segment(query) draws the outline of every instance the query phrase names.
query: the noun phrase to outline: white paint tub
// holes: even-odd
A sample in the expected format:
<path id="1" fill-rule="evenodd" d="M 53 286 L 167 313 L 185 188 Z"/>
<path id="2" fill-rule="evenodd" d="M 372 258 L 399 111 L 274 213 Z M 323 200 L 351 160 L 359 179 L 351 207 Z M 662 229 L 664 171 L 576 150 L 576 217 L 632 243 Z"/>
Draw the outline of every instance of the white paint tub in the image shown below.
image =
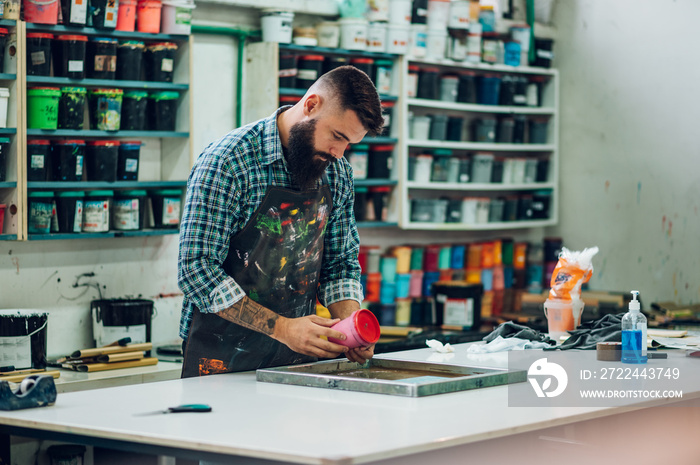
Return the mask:
<path id="1" fill-rule="evenodd" d="M 450 0 L 429 0 L 428 7 L 428 17 L 427 21 L 428 29 L 433 30 L 443 30 L 447 28 L 450 6 Z"/>
<path id="2" fill-rule="evenodd" d="M 407 26 L 411 24 L 412 10 L 412 0 L 390 0 L 389 7 L 389 23 L 392 24 L 405 25 Z"/>
<path id="3" fill-rule="evenodd" d="M 377 22 L 373 22 L 368 25 L 367 46 L 367 51 L 378 52 L 384 52 L 386 49 L 387 27 L 386 23 Z"/>
<path id="4" fill-rule="evenodd" d="M 386 48 L 386 53 L 401 54 L 407 54 L 409 46 L 410 26 L 408 25 L 399 25 L 391 23 L 387 25 Z"/>
<path id="5" fill-rule="evenodd" d="M 261 14 L 262 37 L 264 42 L 292 43 L 292 24 L 294 16 L 293 12 L 279 10 L 277 9 L 264 9 Z"/>
<path id="6" fill-rule="evenodd" d="M 416 58 L 422 58 L 426 56 L 427 46 L 427 26 L 424 24 L 411 24 L 410 28 L 409 47 L 409 55 Z"/>
<path id="7" fill-rule="evenodd" d="M 452 29 L 465 30 L 469 29 L 470 9 L 470 1 L 466 0 L 455 0 L 450 3 L 449 9 L 448 28 Z"/>
<path id="8" fill-rule="evenodd" d="M 349 50 L 366 50 L 367 46 L 368 22 L 367 20 L 359 18 L 343 18 L 339 20 L 340 26 L 341 48 Z"/>
<path id="9" fill-rule="evenodd" d="M 178 34 L 189 35 L 191 32 L 191 27 L 192 11 L 195 7 L 194 2 L 173 0 L 163 0 L 162 4 L 161 21 L 161 32 L 165 34 Z"/>
<path id="10" fill-rule="evenodd" d="M 7 126 L 8 106 L 8 102 L 10 94 L 8 88 L 0 88 L 0 128 L 6 128 Z"/>
<path id="11" fill-rule="evenodd" d="M 428 29 L 427 33 L 426 56 L 430 59 L 443 59 L 445 56 L 448 35 L 446 30 L 434 30 Z"/>
<path id="12" fill-rule="evenodd" d="M 316 25 L 316 32 L 318 44 L 319 47 L 336 48 L 340 45 L 340 27 L 338 22 L 322 22 Z"/>

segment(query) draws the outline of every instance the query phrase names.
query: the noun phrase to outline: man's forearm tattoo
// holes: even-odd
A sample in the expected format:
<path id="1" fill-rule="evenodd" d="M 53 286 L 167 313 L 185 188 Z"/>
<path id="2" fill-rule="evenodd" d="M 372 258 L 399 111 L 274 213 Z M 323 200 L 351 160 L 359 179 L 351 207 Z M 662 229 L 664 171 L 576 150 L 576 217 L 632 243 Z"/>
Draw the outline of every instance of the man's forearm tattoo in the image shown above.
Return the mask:
<path id="1" fill-rule="evenodd" d="M 218 314 L 227 320 L 240 325 L 246 328 L 268 335 L 272 335 L 279 315 L 267 308 L 259 304 L 248 297 L 244 297 L 232 306 Z"/>

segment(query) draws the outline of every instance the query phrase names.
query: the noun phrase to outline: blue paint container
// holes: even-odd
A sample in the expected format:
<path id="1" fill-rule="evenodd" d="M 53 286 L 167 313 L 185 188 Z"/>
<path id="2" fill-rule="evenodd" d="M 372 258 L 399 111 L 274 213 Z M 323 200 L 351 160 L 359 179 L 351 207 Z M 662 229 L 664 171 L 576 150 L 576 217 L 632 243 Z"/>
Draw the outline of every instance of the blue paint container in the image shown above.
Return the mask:
<path id="1" fill-rule="evenodd" d="M 515 41 L 507 41 L 504 45 L 504 64 L 512 66 L 519 66 L 521 59 L 521 47 L 519 42 Z"/>
<path id="2" fill-rule="evenodd" d="M 451 249 L 451 264 L 450 268 L 455 269 L 460 269 L 464 268 L 465 257 L 466 245 L 453 245 Z"/>
<path id="3" fill-rule="evenodd" d="M 481 282 L 483 286 L 484 291 L 489 291 L 493 290 L 493 270 L 490 268 L 486 268 L 481 270 Z"/>
<path id="4" fill-rule="evenodd" d="M 396 298 L 401 299 L 409 297 L 410 291 L 411 274 L 396 274 Z"/>
<path id="5" fill-rule="evenodd" d="M 441 247 L 439 254 L 438 269 L 442 270 L 451 269 L 451 251 L 452 247 L 449 245 Z"/>
<path id="6" fill-rule="evenodd" d="M 393 304 L 389 305 L 382 305 L 379 311 L 379 318 L 380 326 L 394 326 L 396 322 L 396 305 Z"/>
<path id="7" fill-rule="evenodd" d="M 52 220 L 54 213 L 54 193 L 46 191 L 31 191 L 28 195 L 29 206 L 28 227 L 28 233 L 33 234 L 49 234 Z"/>
<path id="8" fill-rule="evenodd" d="M 509 266 L 505 266 L 504 268 L 503 266 L 504 283 L 504 287 L 505 289 L 509 289 L 513 287 L 514 279 L 514 271 L 513 267 Z"/>
<path id="9" fill-rule="evenodd" d="M 381 285 L 380 294 L 380 303 L 387 305 L 393 304 L 396 298 L 396 294 L 397 286 L 395 282 L 388 282 L 382 281 Z"/>
<path id="10" fill-rule="evenodd" d="M 387 283 L 396 283 L 397 258 L 393 256 L 382 256 L 380 263 L 380 271 L 382 275 L 382 284 Z"/>
<path id="11" fill-rule="evenodd" d="M 440 276 L 440 272 L 425 272 L 423 276 L 423 285 L 422 296 L 430 296 L 433 283 L 439 281 Z"/>
<path id="12" fill-rule="evenodd" d="M 498 75 L 490 74 L 486 74 L 478 78 L 477 83 L 477 103 L 487 105 L 499 105 L 499 100 L 501 79 Z"/>

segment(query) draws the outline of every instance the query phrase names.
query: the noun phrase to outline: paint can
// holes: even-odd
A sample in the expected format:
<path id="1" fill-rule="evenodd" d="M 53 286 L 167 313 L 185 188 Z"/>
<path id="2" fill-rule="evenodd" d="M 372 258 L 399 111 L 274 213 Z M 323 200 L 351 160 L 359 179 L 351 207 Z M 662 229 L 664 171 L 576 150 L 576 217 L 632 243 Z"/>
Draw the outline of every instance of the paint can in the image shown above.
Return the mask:
<path id="1" fill-rule="evenodd" d="M 380 326 L 378 320 L 372 312 L 366 309 L 361 309 L 355 311 L 348 317 L 333 325 L 331 328 L 340 332 L 346 335 L 346 339 L 342 341 L 331 337 L 327 338 L 331 342 L 343 345 L 351 348 L 368 346 L 377 342 L 380 336 Z"/>
<path id="2" fill-rule="evenodd" d="M 292 24 L 294 16 L 294 12 L 275 10 L 277 9 L 264 9 L 261 14 L 262 40 L 266 42 L 291 43 L 292 39 Z"/>
<path id="3" fill-rule="evenodd" d="M 387 282 L 382 280 L 381 284 L 380 295 L 380 303 L 385 305 L 389 305 L 393 304 L 396 298 L 396 289 L 397 287 L 396 282 Z"/>
<path id="4" fill-rule="evenodd" d="M 397 273 L 402 274 L 410 273 L 409 272 L 411 268 L 411 259 L 412 249 L 407 246 L 396 246 L 391 249 L 391 253 L 397 258 L 396 267 Z"/>
<path id="5" fill-rule="evenodd" d="M 423 276 L 424 274 L 422 270 L 412 270 L 410 274 L 409 291 L 409 297 L 415 298 L 422 296 L 422 288 Z"/>
<path id="6" fill-rule="evenodd" d="M 119 298 L 115 299 L 107 299 L 93 300 L 90 305 L 93 325 L 93 336 L 96 347 L 107 345 L 126 337 L 130 337 L 132 343 L 142 343 L 151 342 L 151 332 L 154 309 L 154 302 L 146 299 L 128 299 Z"/>
<path id="7" fill-rule="evenodd" d="M 386 255 L 381 257 L 380 266 L 381 273 L 382 277 L 382 284 L 387 283 L 395 283 L 396 279 L 397 269 L 397 258 L 394 256 L 390 256 Z"/>
<path id="8" fill-rule="evenodd" d="M 0 311 L 0 350 L 1 366 L 14 366 L 14 370 L 27 369 L 42 369 L 46 368 L 47 348 L 47 335 L 48 313 L 43 311 L 27 309 L 6 309 Z"/>
<path id="9" fill-rule="evenodd" d="M 438 324 L 442 324 L 452 326 L 458 326 L 466 330 L 475 329 L 479 329 L 481 322 L 481 303 L 483 291 L 482 285 L 478 284 L 466 284 L 463 282 L 445 282 L 439 281 L 432 285 L 431 295 L 434 297 L 435 313 L 438 320 Z"/>
<path id="10" fill-rule="evenodd" d="M 411 319 L 411 299 L 405 298 L 396 298 L 396 304 L 395 323 L 397 326 L 401 326 L 405 327 L 410 325 Z"/>
<path id="11" fill-rule="evenodd" d="M 341 48 L 348 50 L 366 50 L 367 46 L 368 21 L 361 18 L 343 18 L 339 20 L 340 30 L 340 42 Z"/>
<path id="12" fill-rule="evenodd" d="M 403 274 L 396 274 L 396 299 L 404 299 L 409 297 L 410 293 L 410 289 L 411 273 L 407 273 Z"/>
<path id="13" fill-rule="evenodd" d="M 381 273 L 368 273 L 367 276 L 366 286 L 364 290 L 365 296 L 364 301 L 374 303 L 379 302 L 380 298 L 381 282 Z"/>

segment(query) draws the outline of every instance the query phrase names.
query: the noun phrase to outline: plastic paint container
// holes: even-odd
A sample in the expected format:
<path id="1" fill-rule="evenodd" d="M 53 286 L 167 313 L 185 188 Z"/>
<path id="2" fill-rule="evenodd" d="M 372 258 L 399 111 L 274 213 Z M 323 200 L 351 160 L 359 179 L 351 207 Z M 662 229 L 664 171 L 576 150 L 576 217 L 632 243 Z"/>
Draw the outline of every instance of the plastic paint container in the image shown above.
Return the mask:
<path id="1" fill-rule="evenodd" d="M 411 251 L 410 264 L 410 268 L 411 272 L 418 270 L 422 270 L 423 266 L 424 248 L 419 246 L 412 246 Z"/>
<path id="2" fill-rule="evenodd" d="M 420 73 L 420 68 L 416 65 L 408 65 L 407 88 L 407 97 L 413 98 L 417 96 L 419 75 Z"/>
<path id="3" fill-rule="evenodd" d="M 381 273 L 368 273 L 367 276 L 366 287 L 365 285 L 364 292 L 365 296 L 364 301 L 374 303 L 379 302 L 380 298 L 381 280 Z"/>
<path id="4" fill-rule="evenodd" d="M 433 157 L 432 168 L 430 178 L 430 182 L 447 182 L 451 157 L 452 157 L 452 150 L 446 149 L 437 149 L 433 151 Z"/>
<path id="5" fill-rule="evenodd" d="M 6 204 L 0 204 L 0 234 L 4 233 L 3 232 L 4 226 L 4 221 L 6 206 Z"/>
<path id="6" fill-rule="evenodd" d="M 517 196 L 509 196 L 504 199 L 503 217 L 503 221 L 517 221 L 518 200 Z"/>
<path id="7" fill-rule="evenodd" d="M 367 46 L 368 22 L 367 20 L 360 18 L 342 18 L 339 20 L 340 30 L 340 44 L 341 48 L 349 50 L 366 50 Z"/>
<path id="8" fill-rule="evenodd" d="M 353 206 L 355 220 L 358 222 L 365 221 L 366 217 L 367 205 L 367 195 L 368 191 L 367 187 L 355 187 L 355 191 L 354 208 Z"/>
<path id="9" fill-rule="evenodd" d="M 410 289 L 410 283 L 411 275 L 407 273 L 405 274 L 396 274 L 396 299 L 404 299 L 409 297 Z"/>
<path id="10" fill-rule="evenodd" d="M 426 51 L 426 57 L 430 59 L 440 60 L 445 58 L 447 46 L 447 41 L 448 35 L 446 30 L 436 30 L 428 28 L 427 34 Z"/>
<path id="11" fill-rule="evenodd" d="M 384 52 L 386 49 L 386 44 L 387 28 L 386 23 L 376 22 L 370 22 L 368 26 L 367 41 L 367 51 L 374 52 Z"/>
<path id="12" fill-rule="evenodd" d="M 88 141 L 86 149 L 86 159 L 85 163 L 86 167 L 88 181 L 97 181 L 114 182 L 116 179 L 118 156 L 119 141 L 111 140 L 97 140 L 95 141 Z"/>
<path id="13" fill-rule="evenodd" d="M 137 23 L 136 27 L 138 32 L 153 33 L 159 33 L 161 24 L 162 2 L 159 0 L 139 0 L 137 7 Z"/>
<path id="14" fill-rule="evenodd" d="M 438 259 L 438 269 L 443 270 L 451 268 L 451 245 L 440 246 L 440 249 Z"/>
<path id="15" fill-rule="evenodd" d="M 298 62 L 296 80 L 296 87 L 300 89 L 308 89 L 323 73 L 324 55 L 303 55 L 298 57 Z"/>
<path id="16" fill-rule="evenodd" d="M 89 90 L 89 103 L 90 125 L 91 129 L 95 130 L 112 131 L 118 131 L 120 128 L 122 99 L 124 90 L 115 88 L 114 89 L 94 88 Z"/>
<path id="17" fill-rule="evenodd" d="M 466 0 L 455 0 L 450 3 L 450 6 L 448 16 L 448 21 L 447 25 L 448 29 L 462 30 L 466 30 L 469 28 L 470 18 L 470 2 Z"/>
<path id="18" fill-rule="evenodd" d="M 487 105 L 498 105 L 499 101 L 499 95 L 501 79 L 498 75 L 486 74 L 487 75 L 480 76 L 477 81 L 477 103 Z"/>
<path id="19" fill-rule="evenodd" d="M 527 158 L 525 165 L 525 173 L 523 181 L 525 183 L 532 183 L 536 182 L 537 172 L 537 168 L 538 160 L 530 158 Z"/>
<path id="20" fill-rule="evenodd" d="M 63 87 L 61 90 L 61 95 L 58 106 L 58 120 L 57 125 L 58 129 L 71 129 L 78 130 L 83 129 L 84 109 L 86 97 L 87 89 L 83 87 Z"/>
<path id="21" fill-rule="evenodd" d="M 429 138 L 431 140 L 445 140 L 447 133 L 447 124 L 448 116 L 444 114 L 436 114 L 432 116 Z"/>
<path id="22" fill-rule="evenodd" d="M 435 199 L 432 204 L 434 213 L 433 214 L 433 222 L 440 223 L 446 223 L 447 214 L 448 200 L 446 199 Z"/>
<path id="23" fill-rule="evenodd" d="M 422 296 L 422 288 L 423 276 L 424 274 L 422 270 L 412 270 L 410 274 L 409 293 L 409 297 L 415 298 Z"/>
<path id="24" fill-rule="evenodd" d="M 499 120 L 497 130 L 497 137 L 496 139 L 498 143 L 511 143 L 513 139 L 513 133 L 515 122 L 513 118 L 503 118 Z"/>
<path id="25" fill-rule="evenodd" d="M 10 93 L 8 88 L 0 88 L 0 128 L 4 128 L 7 127 L 8 104 L 9 102 Z"/>
<path id="26" fill-rule="evenodd" d="M 513 77 L 514 84 L 513 101 L 513 105 L 523 106 L 527 105 L 527 87 L 529 83 L 528 78 L 522 77 Z"/>
<path id="27" fill-rule="evenodd" d="M 27 75 L 34 75 L 49 76 L 51 68 L 51 53 L 52 43 L 54 36 L 48 33 L 26 33 L 27 43 Z"/>
<path id="28" fill-rule="evenodd" d="M 491 199 L 489 206 L 489 215 L 488 222 L 499 222 L 503 221 L 505 200 L 501 199 Z"/>
<path id="29" fill-rule="evenodd" d="M 297 55 L 288 53 L 287 54 L 281 53 L 279 59 L 278 83 L 280 88 L 296 88 L 296 80 L 298 72 L 297 59 Z"/>
<path id="30" fill-rule="evenodd" d="M 549 208 L 551 200 L 551 191 L 547 190 L 540 190 L 534 192 L 532 196 L 532 202 L 531 206 L 532 210 L 532 219 L 545 219 L 549 218 Z"/>
<path id="31" fill-rule="evenodd" d="M 397 269 L 397 257 L 393 256 L 385 256 L 387 255 L 381 257 L 380 264 L 380 270 L 382 277 L 382 283 L 394 283 L 396 279 Z"/>
<path id="32" fill-rule="evenodd" d="M 477 200 L 476 213 L 476 223 L 481 224 L 488 222 L 489 212 L 490 198 L 480 198 Z"/>
<path id="33" fill-rule="evenodd" d="M 525 143 L 525 131 L 526 119 L 524 115 L 514 115 L 514 123 L 515 121 L 513 132 L 513 143 Z"/>
<path id="34" fill-rule="evenodd" d="M 145 204 L 148 193 L 144 190 L 129 190 L 125 191 L 117 191 L 112 206 L 112 228 L 116 230 L 142 230 L 145 224 Z"/>
<path id="35" fill-rule="evenodd" d="M 141 141 L 121 141 L 118 150 L 117 173 L 116 180 L 121 181 L 134 181 L 138 180 L 138 175 Z"/>
<path id="36" fill-rule="evenodd" d="M 477 198 L 471 197 L 465 197 L 462 201 L 461 218 L 461 222 L 465 224 L 472 224 L 476 223 L 476 214 Z"/>
<path id="37" fill-rule="evenodd" d="M 54 208 L 54 193 L 49 191 L 30 191 L 28 194 L 29 207 L 28 228 L 28 233 L 33 234 L 48 234 L 50 230 Z"/>
<path id="38" fill-rule="evenodd" d="M 120 130 L 132 130 L 139 131 L 147 129 L 146 122 L 147 102 L 148 92 L 139 90 L 127 90 L 123 95 L 122 101 L 120 125 Z"/>
<path id="39" fill-rule="evenodd" d="M 491 180 L 489 181 L 492 183 L 502 183 L 503 181 L 504 161 L 504 157 L 495 157 L 492 166 Z"/>
<path id="40" fill-rule="evenodd" d="M 372 179 L 389 179 L 391 176 L 393 157 L 394 145 L 370 145 L 368 168 L 368 177 Z"/>
<path id="41" fill-rule="evenodd" d="M 87 77 L 93 79 L 115 79 L 117 55 L 116 54 L 118 43 L 118 39 L 96 37 L 88 39 L 87 48 Z"/>
<path id="42" fill-rule="evenodd" d="M 415 181 L 419 183 L 429 183 L 432 171 L 432 166 L 434 159 L 433 155 L 427 154 L 421 154 L 416 157 L 415 177 Z"/>
<path id="43" fill-rule="evenodd" d="M 534 118 L 529 121 L 529 143 L 534 144 L 547 144 L 548 118 Z"/>
<path id="44" fill-rule="evenodd" d="M 51 154 L 51 146 L 49 140 L 38 140 L 28 140 L 27 145 L 27 181 L 46 181 L 50 180 Z"/>
<path id="45" fill-rule="evenodd" d="M 406 327 L 410 325 L 411 312 L 412 300 L 406 297 L 399 297 L 399 290 L 397 284 L 397 295 L 395 304 L 396 308 L 395 315 L 395 325 L 400 326 Z"/>
<path id="46" fill-rule="evenodd" d="M 412 0 L 389 0 L 389 9 L 388 20 L 390 24 L 407 25 L 411 24 L 412 12 Z"/>
<path id="47" fill-rule="evenodd" d="M 427 51 L 427 26 L 424 24 L 414 24 L 416 23 L 410 25 L 409 38 L 409 49 L 408 54 L 414 58 L 425 58 Z"/>
<path id="48" fill-rule="evenodd" d="M 422 295 L 427 296 L 431 295 L 432 288 L 434 283 L 440 280 L 440 271 L 425 271 L 424 273 L 423 280 Z"/>
<path id="49" fill-rule="evenodd" d="M 348 65 L 349 63 L 349 58 L 341 56 L 329 56 L 325 58 L 323 72 L 326 73 L 341 66 Z"/>
<path id="50" fill-rule="evenodd" d="M 411 121 L 410 128 L 410 138 L 418 140 L 428 140 L 430 135 L 430 131 L 432 124 L 432 117 L 428 115 L 414 115 Z"/>
<path id="51" fill-rule="evenodd" d="M 88 3 L 83 0 L 61 0 L 62 16 L 64 25 L 81 27 L 86 26 L 88 9 Z"/>
<path id="52" fill-rule="evenodd" d="M 428 9 L 428 0 L 413 0 L 412 11 L 411 23 L 416 24 L 426 25 L 427 21 Z"/>
<path id="53" fill-rule="evenodd" d="M 318 45 L 319 47 L 332 48 L 337 48 L 340 43 L 340 27 L 338 22 L 332 22 L 328 21 L 319 23 L 316 26 L 316 30 Z"/>
<path id="54" fill-rule="evenodd" d="M 550 68 L 552 60 L 554 55 L 552 51 L 553 41 L 552 39 L 544 38 L 535 38 L 535 60 L 533 66 L 539 67 Z"/>
<path id="55" fill-rule="evenodd" d="M 154 223 L 154 227 L 159 229 L 168 228 L 177 228 L 180 223 L 180 217 L 182 197 L 182 191 L 174 189 L 162 189 L 164 190 L 149 191 L 152 204 Z"/>
<path id="56" fill-rule="evenodd" d="M 456 102 L 457 100 L 459 79 L 458 75 L 453 75 L 443 75 L 440 81 L 440 100 L 448 102 Z"/>
<path id="57" fill-rule="evenodd" d="M 451 253 L 450 264 L 450 268 L 455 269 L 461 269 L 465 267 L 465 262 L 466 246 L 464 245 L 457 244 L 452 246 Z"/>
<path id="58" fill-rule="evenodd" d="M 549 168 L 549 160 L 547 157 L 543 157 L 538 160 L 537 166 L 536 177 L 535 182 L 547 182 L 548 178 Z"/>
<path id="59" fill-rule="evenodd" d="M 145 48 L 144 42 L 138 41 L 126 41 L 119 44 L 117 48 L 116 74 L 115 76 L 117 80 L 141 80 L 143 59 Z"/>
<path id="60" fill-rule="evenodd" d="M 399 25 L 389 23 L 387 27 L 386 52 L 394 54 L 407 54 L 409 49 L 410 27 L 409 25 Z"/>
<path id="61" fill-rule="evenodd" d="M 135 30 L 137 6 L 137 0 L 119 0 L 117 17 L 116 30 L 130 32 Z"/>
<path id="62" fill-rule="evenodd" d="M 497 122 L 495 118 L 481 118 L 474 121 L 474 133 L 473 137 L 474 141 L 484 143 L 494 143 L 496 140 L 496 126 Z"/>
<path id="63" fill-rule="evenodd" d="M 371 213 L 375 221 L 379 221 L 386 222 L 387 220 L 389 197 L 392 188 L 388 186 L 374 186 L 368 188 L 369 201 L 371 205 Z"/>
<path id="64" fill-rule="evenodd" d="M 398 246 L 396 247 L 392 247 L 390 251 L 392 255 L 397 258 L 396 265 L 396 274 L 408 274 L 410 271 L 411 248 L 407 246 Z"/>
<path id="65" fill-rule="evenodd" d="M 375 273 L 379 275 L 381 258 L 381 250 L 377 247 L 373 247 L 368 250 L 367 259 L 367 268 L 366 272 L 370 275 Z"/>
<path id="66" fill-rule="evenodd" d="M 519 66 L 521 63 L 521 47 L 519 42 L 515 41 L 506 41 L 504 44 L 504 64 L 512 66 Z"/>
<path id="67" fill-rule="evenodd" d="M 8 155 L 10 146 L 10 139 L 6 137 L 0 137 L 0 182 L 4 182 L 6 179 L 6 164 L 8 159 Z M 0 221 L 0 232 L 2 228 L 2 221 Z"/>
<path id="68" fill-rule="evenodd" d="M 175 131 L 176 127 L 176 120 L 179 95 L 178 91 L 162 91 L 149 94 L 148 99 L 148 122 L 151 130 L 162 131 Z"/>
<path id="69" fill-rule="evenodd" d="M 195 7 L 194 1 L 182 1 L 172 0 L 163 2 L 161 17 L 161 33 L 168 34 L 174 34 L 191 35 L 191 29 L 192 11 Z"/>
<path id="70" fill-rule="evenodd" d="M 13 365 L 16 370 L 23 369 L 45 369 L 47 360 L 47 327 L 48 313 L 42 311 L 23 309 L 0 310 L 0 337 L 3 341 L 3 366 Z"/>
<path id="71" fill-rule="evenodd" d="M 385 305 L 394 307 L 393 305 L 396 298 L 396 287 L 397 287 L 395 282 L 388 282 L 382 281 L 381 285 L 380 294 L 380 303 Z"/>
<path id="72" fill-rule="evenodd" d="M 455 117 L 449 116 L 447 122 L 446 140 L 451 141 L 462 141 L 462 130 L 464 123 L 464 119 L 460 117 Z"/>
<path id="73" fill-rule="evenodd" d="M 110 209 L 114 194 L 113 190 L 97 190 L 87 192 L 84 200 L 83 209 L 83 213 L 82 232 L 105 232 L 109 231 Z"/>
<path id="74" fill-rule="evenodd" d="M 55 25 L 58 21 L 58 12 L 60 4 L 58 0 L 23 0 L 22 3 L 23 4 L 24 20 L 31 23 L 48 24 Z"/>
<path id="75" fill-rule="evenodd" d="M 417 91 L 417 97 L 423 99 L 428 99 L 435 100 L 439 99 L 440 93 L 440 72 L 439 68 L 427 67 L 420 70 Z"/>
<path id="76" fill-rule="evenodd" d="M 476 73 L 469 71 L 464 71 L 459 73 L 459 83 L 458 88 L 457 101 L 463 103 L 477 103 L 477 98 Z"/>
<path id="77" fill-rule="evenodd" d="M 6 28 L 0 28 L 0 73 L 4 73 L 4 67 L 5 49 L 7 45 L 9 38 L 9 30 Z M 8 16 L 3 16 L 6 18 Z"/>
<path id="78" fill-rule="evenodd" d="M 379 321 L 382 326 L 394 326 L 396 323 L 396 306 L 393 302 L 389 303 L 385 303 L 390 300 L 391 294 L 385 290 L 384 290 L 382 285 L 381 293 L 384 300 L 380 302 L 383 304 L 374 310 L 378 315 Z"/>
<path id="79" fill-rule="evenodd" d="M 505 106 L 515 105 L 514 104 L 513 100 L 515 92 L 515 80 L 513 76 L 509 75 L 505 75 L 501 78 L 501 82 L 499 94 L 499 104 Z"/>
<path id="80" fill-rule="evenodd" d="M 90 16 L 93 28 L 99 29 L 112 30 L 116 28 L 118 15 L 118 2 L 107 0 L 90 0 L 89 16 Z"/>
<path id="81" fill-rule="evenodd" d="M 352 145 L 349 150 L 347 156 L 349 162 L 353 170 L 354 179 L 366 179 L 368 174 L 369 145 L 363 144 Z"/>
<path id="82" fill-rule="evenodd" d="M 82 232 L 83 208 L 85 192 L 81 191 L 61 191 L 56 196 L 57 211 L 56 212 L 59 230 L 60 233 L 77 233 Z"/>
<path id="83" fill-rule="evenodd" d="M 36 87 L 27 89 L 27 109 L 28 113 L 27 126 L 30 129 L 46 129 L 53 130 L 57 129 L 58 119 L 58 105 L 61 92 L 59 88 L 47 87 Z"/>
<path id="84" fill-rule="evenodd" d="M 56 142 L 53 149 L 53 174 L 52 179 L 55 181 L 77 182 L 82 180 L 83 174 L 85 147 L 86 145 L 84 140 L 62 140 Z"/>
<path id="85" fill-rule="evenodd" d="M 161 42 L 148 45 L 146 48 L 145 59 L 145 76 L 147 81 L 172 82 L 173 78 L 174 65 L 178 44 L 171 42 Z"/>
<path id="86" fill-rule="evenodd" d="M 294 16 L 294 12 L 285 11 L 274 9 L 264 9 L 261 13 L 262 40 L 265 42 L 292 43 L 292 24 Z"/>
<path id="87" fill-rule="evenodd" d="M 381 103 L 382 109 L 382 113 L 384 121 L 382 132 L 382 134 L 387 135 L 387 136 L 391 134 L 391 127 L 393 111 L 396 102 L 392 101 L 382 101 Z"/>
<path id="88" fill-rule="evenodd" d="M 87 36 L 81 35 L 57 35 L 53 44 L 54 68 L 54 75 L 58 77 L 67 77 L 71 79 L 83 79 L 85 76 L 85 63 Z"/>
<path id="89" fill-rule="evenodd" d="M 426 223 L 433 222 L 433 216 L 434 212 L 433 207 L 433 199 L 412 199 L 411 202 L 411 221 L 413 222 Z"/>
<path id="90" fill-rule="evenodd" d="M 492 168 L 495 157 L 490 154 L 476 153 L 472 159 L 472 169 L 471 178 L 473 183 L 489 183 L 491 179 Z"/>

